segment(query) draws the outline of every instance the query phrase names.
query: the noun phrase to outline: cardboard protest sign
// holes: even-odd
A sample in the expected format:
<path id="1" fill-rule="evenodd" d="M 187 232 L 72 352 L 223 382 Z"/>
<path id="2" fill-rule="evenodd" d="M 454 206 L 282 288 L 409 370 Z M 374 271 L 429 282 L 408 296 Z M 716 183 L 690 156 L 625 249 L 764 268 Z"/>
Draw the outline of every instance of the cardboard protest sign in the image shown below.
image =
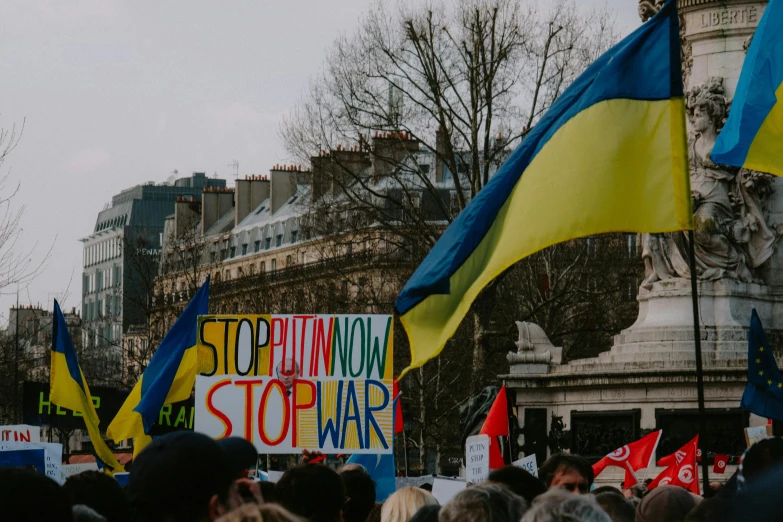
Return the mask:
<path id="1" fill-rule="evenodd" d="M 755 443 L 768 437 L 768 436 L 772 436 L 772 426 L 768 424 L 766 425 L 745 428 L 745 439 L 747 447 L 749 447 Z"/>
<path id="2" fill-rule="evenodd" d="M 62 470 L 62 444 L 58 443 L 24 442 L 0 442 L 0 451 L 28 450 L 29 449 L 43 449 L 46 451 L 45 474 L 60 484 L 64 484 L 66 476 Z"/>
<path id="3" fill-rule="evenodd" d="M 433 481 L 432 493 L 441 505 L 445 505 L 450 500 L 460 492 L 466 488 L 466 482 L 463 480 L 455 480 L 436 477 Z"/>
<path id="4" fill-rule="evenodd" d="M 513 465 L 523 469 L 535 477 L 538 477 L 538 468 L 536 454 L 532 454 L 527 456 L 512 463 Z"/>
<path id="5" fill-rule="evenodd" d="M 490 437 L 487 435 L 477 435 L 466 438 L 466 478 L 468 483 L 478 483 L 487 480 L 489 473 L 489 457 Z"/>
<path id="6" fill-rule="evenodd" d="M 0 468 L 5 468 L 9 467 L 16 468 L 26 468 L 33 469 L 40 473 L 45 474 L 46 470 L 46 450 L 42 449 L 25 449 L 21 450 L 10 450 L 0 451 Z"/>
<path id="7" fill-rule="evenodd" d="M 99 469 L 96 462 L 89 462 L 91 463 L 68 464 L 62 465 L 62 469 L 63 473 L 66 478 L 75 475 L 79 474 L 86 471 L 98 471 Z"/>
<path id="8" fill-rule="evenodd" d="M 299 453 L 303 449 L 317 449 L 327 453 L 378 454 L 392 452 L 393 374 L 392 317 L 383 315 L 223 315 L 199 317 L 197 337 L 200 374 L 196 378 L 195 406 L 195 430 L 215 438 L 241 436 L 253 442 L 260 453 Z"/>
<path id="9" fill-rule="evenodd" d="M 22 425 L 12 425 L 0 426 L 0 441 L 27 442 L 40 442 L 40 427 L 36 426 L 20 424 Z"/>

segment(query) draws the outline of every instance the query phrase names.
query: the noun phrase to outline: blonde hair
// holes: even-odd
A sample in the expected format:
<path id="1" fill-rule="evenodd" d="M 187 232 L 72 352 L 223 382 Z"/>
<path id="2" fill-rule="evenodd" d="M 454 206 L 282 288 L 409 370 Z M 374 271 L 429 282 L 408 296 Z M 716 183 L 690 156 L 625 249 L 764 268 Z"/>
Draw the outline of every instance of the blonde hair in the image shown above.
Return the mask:
<path id="1" fill-rule="evenodd" d="M 253 504 L 246 504 L 238 508 L 217 519 L 217 522 L 305 522 L 305 520 L 291 513 L 282 507 L 276 504 L 265 504 L 261 505 Z"/>
<path id="2" fill-rule="evenodd" d="M 432 494 L 420 488 L 412 487 L 403 487 L 390 496 L 384 503 L 381 512 L 381 522 L 408 522 L 417 511 L 422 507 L 426 505 L 438 505 L 439 503 Z"/>

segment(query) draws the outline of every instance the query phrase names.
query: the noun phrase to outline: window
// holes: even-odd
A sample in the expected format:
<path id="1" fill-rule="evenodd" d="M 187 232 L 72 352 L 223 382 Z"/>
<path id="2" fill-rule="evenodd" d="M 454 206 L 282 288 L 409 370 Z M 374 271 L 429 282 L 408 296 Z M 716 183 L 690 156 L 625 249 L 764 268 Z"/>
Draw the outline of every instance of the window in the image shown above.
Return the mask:
<path id="1" fill-rule="evenodd" d="M 244 276 L 244 272 L 242 267 L 238 267 L 237 272 L 237 276 L 238 278 L 242 278 Z"/>
<path id="2" fill-rule="evenodd" d="M 430 165 L 428 164 L 424 164 L 420 165 L 421 172 L 424 174 L 428 174 L 430 171 Z"/>
<path id="3" fill-rule="evenodd" d="M 220 252 L 220 260 L 222 261 L 226 259 L 227 253 L 227 251 L 224 247 Z"/>
<path id="4" fill-rule="evenodd" d="M 230 281 L 231 279 L 231 272 L 228 268 L 225 272 L 224 277 L 225 277 L 225 281 Z"/>
<path id="5" fill-rule="evenodd" d="M 286 258 L 286 267 L 288 267 L 292 266 L 292 257 L 291 255 L 287 255 Z"/>
<path id="6" fill-rule="evenodd" d="M 232 246 L 230 249 L 230 257 L 233 258 L 236 256 L 236 247 Z"/>
<path id="7" fill-rule="evenodd" d="M 134 339 L 130 339 L 129 338 L 127 347 L 128 347 L 127 351 L 130 358 L 134 357 L 135 349 L 134 351 L 135 341 Z"/>
<path id="8" fill-rule="evenodd" d="M 593 258 L 597 257 L 596 256 L 596 243 L 595 239 L 591 237 L 592 238 L 587 238 L 587 253 L 588 257 Z"/>
<path id="9" fill-rule="evenodd" d="M 113 278 L 114 286 L 119 286 L 120 284 L 121 275 L 120 268 L 117 264 L 113 268 Z"/>
<path id="10" fill-rule="evenodd" d="M 278 234 L 276 237 L 276 246 L 279 247 L 282 245 L 283 236 L 282 234 Z"/>
<path id="11" fill-rule="evenodd" d="M 246 243 L 242 245 L 241 254 L 242 255 L 246 255 L 248 251 L 248 244 Z"/>
<path id="12" fill-rule="evenodd" d="M 626 239 L 627 253 L 629 258 L 633 258 L 637 256 L 637 234 L 627 234 Z"/>
<path id="13" fill-rule="evenodd" d="M 259 252 L 260 250 L 261 242 L 262 241 L 258 240 L 254 242 L 254 252 Z"/>
<path id="14" fill-rule="evenodd" d="M 295 243 L 297 240 L 298 235 L 298 231 L 297 230 L 293 230 L 291 234 L 291 243 Z"/>
<path id="15" fill-rule="evenodd" d="M 249 267 L 249 275 L 252 276 L 255 274 L 255 266 L 254 264 L 250 264 Z"/>
<path id="16" fill-rule="evenodd" d="M 265 249 L 269 249 L 271 246 L 271 237 L 267 237 L 265 240 Z"/>
<path id="17" fill-rule="evenodd" d="M 263 261 L 261 261 L 259 267 L 259 271 L 262 275 L 265 271 L 265 262 Z"/>
<path id="18" fill-rule="evenodd" d="M 216 261 L 216 251 L 215 253 L 214 251 L 210 253 L 209 260 L 210 264 L 214 264 Z"/>
<path id="19" fill-rule="evenodd" d="M 271 271 L 274 272 L 276 271 L 276 259 L 272 259 L 271 262 Z"/>
<path id="20" fill-rule="evenodd" d="M 97 275 L 96 288 L 99 291 L 103 289 L 103 272 L 104 271 L 100 270 L 95 274 Z"/>

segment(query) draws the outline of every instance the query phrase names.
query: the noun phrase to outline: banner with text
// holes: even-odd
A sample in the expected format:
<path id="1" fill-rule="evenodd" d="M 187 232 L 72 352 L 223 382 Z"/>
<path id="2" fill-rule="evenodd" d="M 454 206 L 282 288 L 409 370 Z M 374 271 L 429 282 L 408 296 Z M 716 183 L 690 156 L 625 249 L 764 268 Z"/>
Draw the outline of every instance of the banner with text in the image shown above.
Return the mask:
<path id="1" fill-rule="evenodd" d="M 384 315 L 220 315 L 199 317 L 197 341 L 201 374 L 196 379 L 195 430 L 215 438 L 241 436 L 253 442 L 260 453 L 298 453 L 303 449 L 316 449 L 330 453 L 357 453 L 376 454 L 392 452 L 393 374 L 392 317 Z"/>

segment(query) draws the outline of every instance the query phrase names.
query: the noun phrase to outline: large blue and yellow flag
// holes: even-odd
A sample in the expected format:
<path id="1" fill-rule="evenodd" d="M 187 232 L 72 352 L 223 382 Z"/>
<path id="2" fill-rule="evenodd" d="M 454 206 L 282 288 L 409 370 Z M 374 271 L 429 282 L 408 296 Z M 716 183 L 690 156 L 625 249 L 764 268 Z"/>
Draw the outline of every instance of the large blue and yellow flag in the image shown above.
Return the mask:
<path id="1" fill-rule="evenodd" d="M 719 135 L 711 154 L 711 160 L 717 163 L 737 166 L 783 176 L 783 0 L 772 0 L 767 4 L 765 12 L 757 28 L 744 62 L 728 120 Z"/>
<path id="2" fill-rule="evenodd" d="M 783 378 L 778 367 L 772 348 L 768 342 L 760 320 L 755 309 L 753 309 L 748 337 L 748 381 L 741 400 L 741 407 L 747 411 L 763 417 L 783 421 Z"/>
<path id="3" fill-rule="evenodd" d="M 123 467 L 118 461 L 101 436 L 99 428 L 99 419 L 86 381 L 79 365 L 72 341 L 63 315 L 57 301 L 55 299 L 52 332 L 52 340 L 50 378 L 50 400 L 58 406 L 69 409 L 82 414 L 96 457 L 103 467 L 111 472 L 124 471 Z"/>
<path id="4" fill-rule="evenodd" d="M 134 454 L 138 454 L 151 440 L 149 433 L 163 406 L 189 398 L 194 386 L 198 363 L 198 354 L 196 346 L 197 324 L 198 316 L 208 314 L 209 288 L 209 276 L 163 339 L 144 372 L 119 411 L 107 429 L 107 435 L 116 441 L 134 438 Z"/>
<path id="5" fill-rule="evenodd" d="M 658 14 L 595 61 L 571 86 L 561 95 L 493 177 L 449 227 L 413 275 L 394 304 L 411 342 L 412 362 L 407 371 L 438 355 L 458 326 L 482 288 L 517 261 L 548 246 L 574 238 L 608 232 L 665 232 L 692 228 L 692 213 L 688 171 L 684 97 L 681 74 L 678 17 L 674 1 L 669 0 Z"/>

